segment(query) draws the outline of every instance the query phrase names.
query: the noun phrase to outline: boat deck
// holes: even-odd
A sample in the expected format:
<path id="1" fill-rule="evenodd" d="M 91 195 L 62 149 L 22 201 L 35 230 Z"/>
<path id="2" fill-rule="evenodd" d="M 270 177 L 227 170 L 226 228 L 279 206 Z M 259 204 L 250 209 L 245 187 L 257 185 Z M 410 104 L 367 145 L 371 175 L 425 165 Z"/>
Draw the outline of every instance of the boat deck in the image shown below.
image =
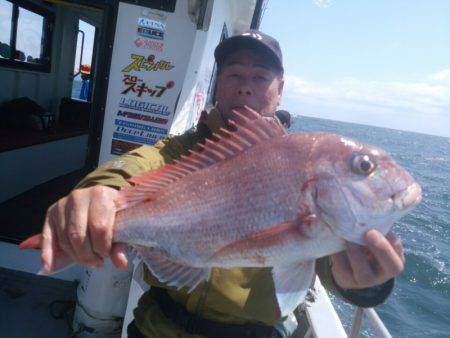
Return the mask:
<path id="1" fill-rule="evenodd" d="M 43 338 L 41 337 L 53 338 L 70 337 L 71 333 L 70 327 L 76 300 L 76 289 L 77 283 L 23 272 L 9 269 L 0 268 L 0 336 L 11 338 Z"/>
<path id="2" fill-rule="evenodd" d="M 60 198 L 68 194 L 73 188 L 89 171 L 90 169 L 84 168 L 63 176 L 61 176 L 35 187 L 23 193 L 0 204 L 0 240 L 12 243 L 17 244 L 34 234 L 38 233 L 41 231 L 47 208 Z"/>

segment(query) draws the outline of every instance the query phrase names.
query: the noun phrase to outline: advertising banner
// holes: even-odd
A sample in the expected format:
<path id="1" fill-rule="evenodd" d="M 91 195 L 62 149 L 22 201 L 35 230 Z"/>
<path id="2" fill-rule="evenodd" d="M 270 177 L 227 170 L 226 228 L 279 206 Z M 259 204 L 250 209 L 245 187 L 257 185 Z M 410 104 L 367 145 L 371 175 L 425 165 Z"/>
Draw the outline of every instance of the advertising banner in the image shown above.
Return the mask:
<path id="1" fill-rule="evenodd" d="M 174 13 L 170 13 L 141 6 L 120 2 L 118 11 L 107 97 L 99 163 L 103 163 L 119 155 L 143 145 L 154 145 L 157 141 L 166 137 L 170 128 L 175 111 L 176 104 L 182 88 L 191 53 L 196 31 L 196 25 L 189 19 L 186 1 L 177 1 L 177 7 Z"/>

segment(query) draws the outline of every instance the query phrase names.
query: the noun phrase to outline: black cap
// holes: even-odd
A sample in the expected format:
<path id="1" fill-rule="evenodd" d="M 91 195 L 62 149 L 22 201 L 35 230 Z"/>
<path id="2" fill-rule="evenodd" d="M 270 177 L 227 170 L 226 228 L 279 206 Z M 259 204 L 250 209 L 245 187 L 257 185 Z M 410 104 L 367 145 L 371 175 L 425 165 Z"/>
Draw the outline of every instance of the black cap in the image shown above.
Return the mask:
<path id="1" fill-rule="evenodd" d="M 283 72 L 282 53 L 278 41 L 272 37 L 257 30 L 250 30 L 240 34 L 223 40 L 216 48 L 214 54 L 217 63 L 221 65 L 228 55 L 240 49 L 247 48 L 261 52 L 269 56 L 274 63 L 274 66 L 278 69 Z"/>

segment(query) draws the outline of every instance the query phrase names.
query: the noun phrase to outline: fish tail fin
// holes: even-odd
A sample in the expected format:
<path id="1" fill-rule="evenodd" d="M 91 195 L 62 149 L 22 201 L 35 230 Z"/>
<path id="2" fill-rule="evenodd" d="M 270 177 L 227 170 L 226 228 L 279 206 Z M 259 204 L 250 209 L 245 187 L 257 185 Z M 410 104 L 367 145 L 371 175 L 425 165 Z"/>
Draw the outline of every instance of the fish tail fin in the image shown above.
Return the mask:
<path id="1" fill-rule="evenodd" d="M 64 270 L 75 264 L 73 260 L 60 248 L 56 248 L 53 252 L 52 262 L 49 271 L 43 268 L 36 274 L 40 275 L 50 275 Z M 18 245 L 21 250 L 26 249 L 42 249 L 42 234 L 37 234 L 30 237 Z"/>
<path id="2" fill-rule="evenodd" d="M 41 249 L 42 238 L 42 234 L 37 234 L 30 237 L 21 243 L 19 244 L 19 248 L 22 249 Z"/>

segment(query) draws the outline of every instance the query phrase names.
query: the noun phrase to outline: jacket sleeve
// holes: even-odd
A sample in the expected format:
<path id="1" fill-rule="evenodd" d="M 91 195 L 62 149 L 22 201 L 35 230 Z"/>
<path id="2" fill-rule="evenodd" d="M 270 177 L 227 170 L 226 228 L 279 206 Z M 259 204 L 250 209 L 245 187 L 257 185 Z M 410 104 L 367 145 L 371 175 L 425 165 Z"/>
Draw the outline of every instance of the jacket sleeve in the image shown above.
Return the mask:
<path id="1" fill-rule="evenodd" d="M 127 179 L 140 174 L 146 171 L 157 169 L 167 163 L 169 163 L 180 157 L 180 155 L 188 153 L 188 149 L 192 147 L 194 140 L 194 133 L 188 132 L 179 136 L 170 137 L 164 140 L 160 141 L 153 147 L 147 146 L 143 146 L 136 149 L 114 159 L 104 164 L 86 176 L 75 188 L 85 188 L 100 185 L 107 186 L 118 189 L 123 186 L 129 185 Z"/>
<path id="2" fill-rule="evenodd" d="M 134 150 L 104 164 L 86 176 L 74 189 L 85 188 L 100 185 L 107 186 L 118 189 L 123 186 L 129 185 L 127 179 L 149 170 L 158 168 L 164 164 L 164 159 L 155 147 L 143 146 Z"/>
<path id="3" fill-rule="evenodd" d="M 394 278 L 380 285 L 368 288 L 356 290 L 350 289 L 342 289 L 335 281 L 331 272 L 331 264 L 329 256 L 317 259 L 316 266 L 316 272 L 325 288 L 332 292 L 340 298 L 354 305 L 361 307 L 373 307 L 384 303 L 389 296 L 394 286 Z"/>

